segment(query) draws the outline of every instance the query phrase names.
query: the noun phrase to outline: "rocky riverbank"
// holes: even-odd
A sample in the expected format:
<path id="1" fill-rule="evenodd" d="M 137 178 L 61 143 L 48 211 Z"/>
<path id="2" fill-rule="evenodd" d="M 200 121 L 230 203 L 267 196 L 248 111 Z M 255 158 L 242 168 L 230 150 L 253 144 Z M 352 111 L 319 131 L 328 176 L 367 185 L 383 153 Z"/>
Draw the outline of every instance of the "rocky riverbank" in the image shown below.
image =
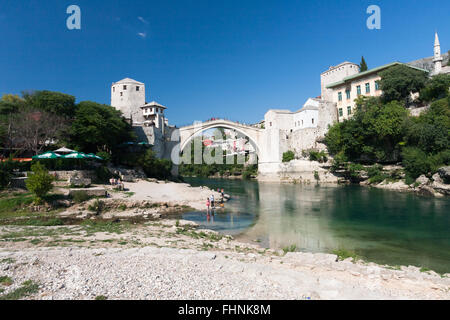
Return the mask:
<path id="1" fill-rule="evenodd" d="M 280 165 L 276 173 L 262 173 L 258 175 L 258 181 L 269 182 L 301 183 L 312 184 L 347 184 L 356 183 L 360 185 L 402 192 L 413 192 L 421 195 L 441 197 L 450 195 L 450 167 L 442 167 L 431 178 L 423 175 L 416 179 L 416 181 L 410 184 L 405 184 L 405 175 L 401 166 L 390 165 L 381 167 L 380 171 L 386 177 L 377 182 L 370 179 L 366 172 L 367 168 L 362 166 L 362 169 L 351 172 L 342 169 L 332 173 L 331 166 L 331 162 L 324 163 L 320 163 L 316 161 L 302 160 L 294 160 Z"/>
<path id="2" fill-rule="evenodd" d="M 347 259 L 342 261 L 335 255 L 277 251 L 264 249 L 252 244 L 239 243 L 228 236 L 224 236 L 208 230 L 198 230 L 191 222 L 167 220 L 142 224 L 111 224 L 91 223 L 73 226 L 45 227 L 0 226 L 0 275 L 11 280 L 7 285 L 1 285 L 3 297 L 12 296 L 21 288 L 31 283 L 36 286 L 21 298 L 46 300 L 51 299 L 450 299 L 450 277 L 414 267 L 389 267 Z"/>

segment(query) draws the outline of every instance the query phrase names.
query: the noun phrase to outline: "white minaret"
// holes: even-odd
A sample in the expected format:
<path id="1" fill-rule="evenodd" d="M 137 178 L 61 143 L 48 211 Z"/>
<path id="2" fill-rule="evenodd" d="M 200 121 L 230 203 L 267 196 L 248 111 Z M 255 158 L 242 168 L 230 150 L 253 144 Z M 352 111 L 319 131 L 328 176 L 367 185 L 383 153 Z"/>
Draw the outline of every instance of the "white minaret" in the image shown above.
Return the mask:
<path id="1" fill-rule="evenodd" d="M 434 62 L 434 74 L 438 74 L 441 72 L 442 68 L 442 64 L 443 58 L 441 55 L 440 45 L 438 35 L 436 31 L 435 35 L 434 52 L 433 64 Z"/>

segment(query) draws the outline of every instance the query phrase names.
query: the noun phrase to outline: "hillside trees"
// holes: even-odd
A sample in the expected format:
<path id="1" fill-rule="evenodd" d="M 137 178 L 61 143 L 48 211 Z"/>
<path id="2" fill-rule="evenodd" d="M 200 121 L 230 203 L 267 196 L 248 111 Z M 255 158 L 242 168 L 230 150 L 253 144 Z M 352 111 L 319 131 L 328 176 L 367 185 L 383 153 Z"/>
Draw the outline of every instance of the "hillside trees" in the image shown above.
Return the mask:
<path id="1" fill-rule="evenodd" d="M 76 110 L 75 97 L 70 95 L 58 92 L 54 92 L 45 90 L 43 91 L 38 91 L 24 92 L 23 95 L 25 102 L 29 107 L 43 111 L 62 117 L 69 118 L 73 118 Z"/>
<path id="2" fill-rule="evenodd" d="M 440 74 L 433 77 L 427 81 L 426 85 L 420 92 L 420 96 L 421 100 L 428 102 L 446 97 L 448 95 L 450 86 L 450 74 Z"/>
<path id="3" fill-rule="evenodd" d="M 109 151 L 114 149 L 121 143 L 135 140 L 130 125 L 122 118 L 121 113 L 110 106 L 104 105 L 89 101 L 85 101 L 78 104 L 73 121 L 71 125 L 69 136 L 67 137 L 70 145 L 78 150 L 85 152 Z"/>
<path id="4" fill-rule="evenodd" d="M 332 126 L 324 139 L 330 154 L 337 154 L 341 152 L 349 161 L 374 162 L 390 162 L 398 160 L 400 153 L 400 144 L 403 138 L 402 134 L 407 112 L 403 106 L 395 100 L 384 105 L 378 98 L 359 97 L 357 101 L 358 106 L 354 116 L 350 119 Z"/>
<path id="5" fill-rule="evenodd" d="M 334 169 L 340 167 L 347 161 L 362 163 L 386 162 L 391 163 L 401 161 L 405 169 L 408 181 L 415 179 L 422 174 L 433 174 L 439 167 L 450 164 L 450 96 L 448 90 L 448 78 L 444 76 L 437 76 L 426 81 L 422 91 L 429 95 L 425 98 L 433 101 L 429 109 L 417 117 L 410 116 L 404 102 L 394 100 L 386 102 L 385 98 L 361 97 L 356 101 L 357 109 L 352 118 L 336 124 L 329 129 L 324 141 L 335 160 Z M 407 78 L 404 83 L 412 83 Z"/>
<path id="6" fill-rule="evenodd" d="M 380 87 L 383 92 L 382 99 L 385 103 L 396 100 L 407 106 L 411 103 L 410 93 L 420 92 L 421 89 L 424 88 L 427 81 L 427 73 L 404 65 L 395 65 L 379 73 L 381 77 L 380 83 Z"/>
<path id="7" fill-rule="evenodd" d="M 16 149 L 24 151 L 25 150 L 31 151 L 35 155 L 39 154 L 47 146 L 60 138 L 67 126 L 66 118 L 47 112 L 32 108 L 25 107 L 22 108 L 16 113 L 10 116 L 11 126 L 11 143 Z"/>

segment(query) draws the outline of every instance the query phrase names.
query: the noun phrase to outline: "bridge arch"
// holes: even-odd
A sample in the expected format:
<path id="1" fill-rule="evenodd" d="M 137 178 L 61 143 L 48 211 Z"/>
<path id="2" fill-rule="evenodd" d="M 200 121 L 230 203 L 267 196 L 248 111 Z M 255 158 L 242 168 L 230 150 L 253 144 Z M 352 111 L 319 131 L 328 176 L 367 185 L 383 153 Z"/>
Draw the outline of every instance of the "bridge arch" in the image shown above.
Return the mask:
<path id="1" fill-rule="evenodd" d="M 260 157 L 261 147 L 261 141 L 262 129 L 229 121 L 225 120 L 214 120 L 212 121 L 204 122 L 185 127 L 180 128 L 180 152 L 182 152 L 185 148 L 193 139 L 197 135 L 202 132 L 210 129 L 219 128 L 224 128 L 236 131 L 237 132 L 248 138 L 250 143 L 254 146 L 255 150 L 257 156 Z"/>

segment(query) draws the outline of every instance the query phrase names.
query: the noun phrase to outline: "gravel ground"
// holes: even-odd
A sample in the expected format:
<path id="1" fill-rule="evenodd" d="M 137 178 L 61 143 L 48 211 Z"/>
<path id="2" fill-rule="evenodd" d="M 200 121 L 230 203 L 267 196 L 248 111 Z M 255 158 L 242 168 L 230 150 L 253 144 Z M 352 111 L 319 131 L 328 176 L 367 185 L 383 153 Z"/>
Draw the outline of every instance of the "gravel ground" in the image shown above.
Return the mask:
<path id="1" fill-rule="evenodd" d="M 35 299 L 94 299 L 99 296 L 104 296 L 110 299 L 320 299 L 449 299 L 450 279 L 442 279 L 438 276 L 421 273 L 416 274 L 411 270 L 396 271 L 384 269 L 372 264 L 367 266 L 346 262 L 334 262 L 332 255 L 318 255 L 295 253 L 280 257 L 259 256 L 249 253 L 200 251 L 188 249 L 146 247 L 129 249 L 109 248 L 92 249 L 88 248 L 39 248 L 16 251 L 0 250 L 0 261 L 10 260 L 0 264 L 1 273 L 10 276 L 15 282 L 6 290 L 11 291 L 19 287 L 25 280 L 33 280 L 40 284 L 40 291 L 28 298 Z"/>

